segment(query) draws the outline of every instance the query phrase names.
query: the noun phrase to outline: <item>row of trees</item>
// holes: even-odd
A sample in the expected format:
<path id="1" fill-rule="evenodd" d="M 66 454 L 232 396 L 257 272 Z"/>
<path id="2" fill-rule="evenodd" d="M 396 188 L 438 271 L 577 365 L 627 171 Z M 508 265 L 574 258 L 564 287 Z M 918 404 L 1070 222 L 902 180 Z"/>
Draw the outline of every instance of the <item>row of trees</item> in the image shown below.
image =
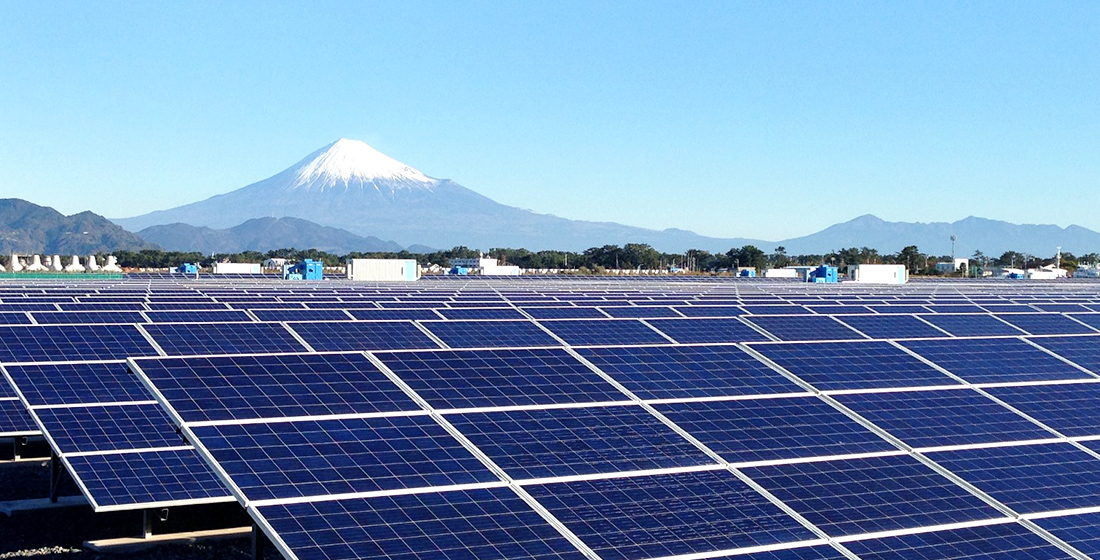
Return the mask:
<path id="1" fill-rule="evenodd" d="M 713 253 L 703 250 L 689 250 L 682 253 L 662 253 L 648 245 L 629 243 L 622 246 L 606 245 L 577 252 L 547 250 L 534 252 L 524 249 L 499 248 L 491 249 L 488 255 L 505 263 L 529 269 L 559 269 L 598 272 L 610 269 L 664 269 L 672 267 L 695 272 L 720 272 L 740 268 L 753 268 L 757 270 L 795 265 L 835 264 L 844 273 L 849 266 L 860 264 L 905 264 L 911 274 L 938 274 L 934 263 L 951 260 L 950 256 L 925 254 L 914 245 L 905 247 L 896 253 L 883 254 L 869 247 L 845 248 L 823 254 L 788 255 L 782 245 L 769 254 L 753 245 L 732 248 L 724 253 Z M 240 262 L 260 262 L 269 258 L 286 258 L 291 261 L 310 259 L 322 261 L 329 266 L 342 265 L 348 258 L 391 258 L 414 259 L 424 266 L 435 264 L 448 267 L 452 258 L 477 258 L 480 252 L 460 245 L 448 250 L 424 254 L 415 254 L 407 252 L 350 253 L 346 255 L 338 255 L 314 249 L 303 250 L 288 248 L 262 252 L 252 251 L 230 254 L 203 255 L 199 253 L 147 250 L 137 252 L 123 251 L 114 253 L 121 266 L 136 268 L 167 268 L 190 262 L 206 266 L 219 261 Z M 1056 260 L 1013 251 L 992 258 L 977 250 L 970 259 L 970 269 L 992 266 L 1027 268 L 1050 264 Z M 1060 264 L 1072 272 L 1080 262 L 1098 262 L 1100 255 L 1092 253 L 1078 257 L 1070 253 L 1062 253 Z"/>

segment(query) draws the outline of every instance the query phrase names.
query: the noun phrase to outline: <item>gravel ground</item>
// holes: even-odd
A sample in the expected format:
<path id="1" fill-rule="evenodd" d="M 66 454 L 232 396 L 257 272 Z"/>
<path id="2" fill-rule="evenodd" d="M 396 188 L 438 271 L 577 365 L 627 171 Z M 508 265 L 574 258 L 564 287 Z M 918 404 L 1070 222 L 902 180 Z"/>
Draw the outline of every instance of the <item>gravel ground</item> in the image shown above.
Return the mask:
<path id="1" fill-rule="evenodd" d="M 161 545 L 139 552 L 100 554 L 82 549 L 83 542 L 89 540 L 136 536 L 142 528 L 140 512 L 93 513 L 90 507 L 83 506 L 16 513 L 12 518 L 0 514 L 0 560 L 11 558 L 33 558 L 39 560 L 178 560 L 247 559 L 251 557 L 249 537 L 209 541 L 192 544 Z M 235 503 L 170 509 L 168 522 L 157 522 L 153 532 L 158 533 L 247 525 L 248 518 Z M 0 501 L 48 497 L 49 485 L 49 461 L 34 461 L 15 464 L 0 464 Z M 79 495 L 79 491 L 69 479 L 62 484 L 62 495 Z M 276 551 L 269 549 L 265 557 L 272 560 L 282 558 Z"/>

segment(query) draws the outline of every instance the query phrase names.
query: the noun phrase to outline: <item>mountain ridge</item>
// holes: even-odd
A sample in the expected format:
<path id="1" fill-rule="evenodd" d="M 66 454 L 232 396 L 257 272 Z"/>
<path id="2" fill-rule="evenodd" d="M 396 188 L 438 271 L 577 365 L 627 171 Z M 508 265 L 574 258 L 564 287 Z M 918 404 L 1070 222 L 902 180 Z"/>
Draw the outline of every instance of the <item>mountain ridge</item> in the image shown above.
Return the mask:
<path id="1" fill-rule="evenodd" d="M 126 230 L 104 217 L 87 210 L 67 216 L 50 207 L 38 205 L 21 199 L 0 199 L 0 254 L 18 253 L 22 254 L 37 253 L 60 254 L 67 255 L 76 254 L 83 255 L 123 250 L 155 249 L 157 246 Z"/>
<path id="2" fill-rule="evenodd" d="M 336 254 L 345 254 L 356 251 L 363 252 L 399 252 L 405 248 L 395 243 L 374 237 L 362 237 L 341 229 L 324 226 L 298 218 L 274 218 L 268 217 L 249 220 L 231 228 L 217 229 L 180 223 L 152 226 L 138 232 L 139 236 L 168 250 L 181 251 L 197 251 L 205 254 L 216 253 L 238 253 L 244 251 L 266 251 L 283 248 L 315 249 Z"/>

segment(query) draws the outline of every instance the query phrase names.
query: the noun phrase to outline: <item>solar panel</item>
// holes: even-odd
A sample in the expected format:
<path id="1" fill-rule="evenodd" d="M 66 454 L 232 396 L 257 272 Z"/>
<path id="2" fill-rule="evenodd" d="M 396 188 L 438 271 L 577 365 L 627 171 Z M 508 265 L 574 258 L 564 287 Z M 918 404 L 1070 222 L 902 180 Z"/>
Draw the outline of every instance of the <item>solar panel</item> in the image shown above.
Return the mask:
<path id="1" fill-rule="evenodd" d="M 1007 314 L 999 315 L 999 318 L 1010 323 L 1028 333 L 1037 335 L 1050 334 L 1095 334 L 1097 331 L 1075 321 L 1064 315 L 1053 313 L 1025 313 L 1023 314 Z"/>
<path id="2" fill-rule="evenodd" d="M 138 311 L 95 311 L 61 312 L 55 311 L 53 312 L 33 312 L 32 314 L 37 324 L 122 324 L 145 323 L 147 319 Z"/>
<path id="3" fill-rule="evenodd" d="M 656 405 L 656 409 L 729 462 L 736 463 L 888 451 L 895 451 L 895 447 L 824 402 L 813 396 L 797 397 L 679 403 Z"/>
<path id="4" fill-rule="evenodd" d="M 178 503 L 184 501 L 226 501 L 229 497 L 228 491 L 210 468 L 198 455 L 194 449 L 152 451 L 137 453 L 116 453 L 69 456 L 65 458 L 72 475 L 85 486 L 97 510 L 127 506 L 151 507 L 159 504 Z"/>
<path id="5" fill-rule="evenodd" d="M 436 409 L 543 404 L 623 401 L 628 398 L 613 386 L 562 349 L 531 349 L 525 350 L 429 351 L 380 353 L 376 356 L 392 371 Z"/>
<path id="6" fill-rule="evenodd" d="M 990 313 L 999 314 L 1022 313 L 1032 313 L 1036 311 L 1036 308 L 1028 305 L 1020 304 L 992 304 L 982 303 L 981 307 Z"/>
<path id="7" fill-rule="evenodd" d="M 249 501 L 320 496 L 499 481 L 497 477 L 430 416 L 422 415 L 389 417 L 203 426 L 190 428 Z"/>
<path id="8" fill-rule="evenodd" d="M 0 326 L 0 362 L 27 362 L 69 360 L 99 360 L 122 359 L 128 356 L 146 356 L 158 354 L 152 346 L 133 325 L 30 325 L 26 326 Z"/>
<path id="9" fill-rule="evenodd" d="M 76 303 L 59 303 L 58 306 L 63 311 L 141 311 L 145 309 L 144 303 L 140 301 L 128 302 L 92 302 L 83 301 Z M 130 322 L 128 321 L 116 321 L 119 322 Z"/>
<path id="10" fill-rule="evenodd" d="M 545 321 L 541 323 L 566 343 L 574 346 L 597 345 L 657 344 L 668 343 L 668 339 L 639 321 L 631 319 L 625 319 L 617 320 L 608 319 L 604 320 L 565 320 Z"/>
<path id="11" fill-rule="evenodd" d="M 591 318 L 606 318 L 605 314 L 601 313 L 598 309 L 589 307 L 524 307 L 523 311 L 536 319 L 568 319 Z"/>
<path id="12" fill-rule="evenodd" d="M 1029 340 L 1095 373 L 1100 374 L 1100 336 L 1081 336 L 1067 337 L 1037 337 Z"/>
<path id="13" fill-rule="evenodd" d="M 944 304 L 935 304 L 924 306 L 930 311 L 940 314 L 984 314 L 985 310 L 976 305 L 968 304 Z"/>
<path id="14" fill-rule="evenodd" d="M 477 320 L 500 319 L 527 319 L 524 315 L 517 310 L 512 308 L 442 308 L 437 311 L 446 318 L 454 320 Z"/>
<path id="15" fill-rule="evenodd" d="M 922 338 L 936 338 L 948 336 L 945 332 L 934 327 L 912 315 L 898 315 L 857 315 L 836 317 L 841 321 L 872 338 L 879 339 Z"/>
<path id="16" fill-rule="evenodd" d="M 0 399 L 0 437 L 8 437 L 30 435 L 35 435 L 39 433 L 39 429 L 34 423 L 23 404 L 20 401 L 10 398 Z"/>
<path id="17" fill-rule="evenodd" d="M 358 320 L 438 320 L 441 316 L 431 309 L 349 309 L 348 312 Z"/>
<path id="18" fill-rule="evenodd" d="M 815 525 L 833 537 L 999 518 L 998 511 L 907 454 L 881 457 L 787 464 L 746 468 L 741 470 Z"/>
<path id="19" fill-rule="evenodd" d="M 735 318 L 693 318 L 689 319 L 653 319 L 646 322 L 680 343 L 726 343 L 770 340 L 765 335 Z"/>
<path id="20" fill-rule="evenodd" d="M 953 450 L 927 454 L 931 459 L 1020 513 L 1030 513 L 1100 506 L 1100 460 L 1068 443 Z"/>
<path id="21" fill-rule="evenodd" d="M 834 390 L 954 385 L 956 381 L 887 342 L 873 341 L 848 343 L 839 342 L 829 343 L 754 344 L 752 348 L 820 390 Z"/>
<path id="22" fill-rule="evenodd" d="M 224 303 L 208 302 L 210 303 L 196 302 L 151 302 L 146 304 L 149 309 L 153 311 L 202 311 L 209 310 L 214 311 L 229 310 L 228 306 Z"/>
<path id="23" fill-rule="evenodd" d="M 974 444 L 1041 439 L 1053 437 L 1050 432 L 977 392 L 969 389 L 955 390 L 913 391 L 835 395 L 837 400 L 909 445 L 915 447 L 926 447 Z"/>
<path id="24" fill-rule="evenodd" d="M 31 320 L 27 314 L 22 312 L 0 312 L 0 325 L 8 325 L 31 324 Z"/>
<path id="25" fill-rule="evenodd" d="M 425 321 L 421 323 L 451 348 L 547 346 L 560 346 L 561 344 L 531 321 Z"/>
<path id="26" fill-rule="evenodd" d="M 727 470 L 604 479 L 525 486 L 526 490 L 604 560 L 622 560 L 703 553 L 740 548 L 814 539 L 815 535 Z"/>
<path id="27" fill-rule="evenodd" d="M 1070 515 L 1037 519 L 1033 522 L 1082 552 L 1093 557 L 1100 555 L 1100 513 L 1086 513 L 1079 515 Z"/>
<path id="28" fill-rule="evenodd" d="M 144 313 L 152 323 L 202 323 L 225 322 L 248 322 L 253 320 L 246 312 L 239 310 L 221 309 L 223 310 L 187 310 L 165 311 L 148 311 Z"/>
<path id="29" fill-rule="evenodd" d="M 1100 384 L 1086 383 L 1035 385 L 1012 387 L 994 387 L 987 389 L 990 393 L 1026 414 L 1070 437 L 1100 435 Z"/>
<path id="30" fill-rule="evenodd" d="M 366 558 L 385 558 L 389 560 L 424 560 L 470 558 L 482 560 L 588 560 L 574 546 L 509 488 L 497 488 L 423 493 L 356 499 L 264 506 L 256 509 L 296 557 L 325 560 L 350 560 Z"/>
<path id="31" fill-rule="evenodd" d="M 614 318 L 644 318 L 675 317 L 682 317 L 668 306 L 614 306 L 612 307 L 601 307 L 602 311 Z"/>
<path id="32" fill-rule="evenodd" d="M 387 321 L 383 322 L 344 322 L 290 323 L 289 326 L 317 351 L 352 351 L 439 348 L 439 345 L 413 323 L 400 321 Z"/>
<path id="33" fill-rule="evenodd" d="M 300 352 L 306 350 L 282 325 L 266 323 L 211 323 L 207 324 L 151 324 L 143 326 L 163 350 L 169 355 L 191 355 L 216 354 L 294 352 Z"/>
<path id="34" fill-rule="evenodd" d="M 775 305 L 745 304 L 741 306 L 745 313 L 753 315 L 796 315 L 811 314 L 811 311 L 802 306 L 789 304 Z"/>
<path id="35" fill-rule="evenodd" d="M 137 449 L 149 449 L 187 445 L 161 407 L 155 404 L 125 404 L 114 406 L 91 406 L 44 408 L 35 408 L 35 413 L 57 450 L 63 454 L 83 452 Z"/>
<path id="36" fill-rule="evenodd" d="M 838 340 L 861 339 L 866 337 L 830 317 L 824 316 L 788 317 L 768 316 L 766 317 L 745 317 L 746 320 L 762 328 L 780 340 L 789 341 L 816 340 Z"/>
<path id="37" fill-rule="evenodd" d="M 1073 313 L 1088 312 L 1092 310 L 1084 305 L 1073 303 L 1035 303 L 1031 306 L 1043 311 L 1061 313 Z"/>
<path id="38" fill-rule="evenodd" d="M 128 370 L 124 362 L 109 363 L 77 363 L 16 365 L 6 366 L 6 370 L 30 406 L 68 404 L 85 404 L 151 400 L 153 395 Z"/>
<path id="39" fill-rule="evenodd" d="M 788 548 L 776 550 L 769 550 L 744 554 L 738 554 L 734 556 L 725 556 L 715 557 L 716 560 L 847 560 L 847 556 L 831 546 L 827 545 L 819 545 L 815 546 L 806 546 L 795 548 Z"/>
<path id="40" fill-rule="evenodd" d="M 928 309 L 924 306 L 918 305 L 892 304 L 886 305 L 867 305 L 868 308 L 880 314 L 909 314 L 928 313 Z"/>
<path id="41" fill-rule="evenodd" d="M 1014 336 L 1024 334 L 1023 331 L 1001 321 L 992 315 L 976 314 L 967 314 L 965 315 L 920 315 L 921 318 L 946 331 L 956 336 Z"/>
<path id="42" fill-rule="evenodd" d="M 1073 367 L 1044 351 L 1016 338 L 989 338 L 985 339 L 951 339 L 904 341 L 902 345 L 972 383 L 990 383 L 1073 379 L 1094 379 L 1095 377 Z"/>
<path id="43" fill-rule="evenodd" d="M 1016 523 L 1001 523 L 976 527 L 968 527 L 944 531 L 929 532 L 848 542 L 843 544 L 863 560 L 890 560 L 898 558 L 957 560 L 1008 560 L 1025 558 L 1031 560 L 1069 559 L 1073 557 L 1035 533 Z"/>
<path id="44" fill-rule="evenodd" d="M 861 305 L 807 305 L 806 307 L 817 314 L 831 315 L 846 314 L 869 314 L 873 312 L 868 307 Z"/>
<path id="45" fill-rule="evenodd" d="M 135 360 L 136 364 L 185 422 L 371 413 L 421 409 L 362 354 L 295 354 L 147 359 Z"/>
<path id="46" fill-rule="evenodd" d="M 256 309 L 251 312 L 261 321 L 270 322 L 297 321 L 349 321 L 353 319 L 346 313 L 339 309 Z"/>
<path id="47" fill-rule="evenodd" d="M 491 459 L 514 479 L 524 479 L 715 464 L 708 456 L 640 406 L 610 406 L 604 407 L 508 411 L 448 415 L 447 419 Z"/>

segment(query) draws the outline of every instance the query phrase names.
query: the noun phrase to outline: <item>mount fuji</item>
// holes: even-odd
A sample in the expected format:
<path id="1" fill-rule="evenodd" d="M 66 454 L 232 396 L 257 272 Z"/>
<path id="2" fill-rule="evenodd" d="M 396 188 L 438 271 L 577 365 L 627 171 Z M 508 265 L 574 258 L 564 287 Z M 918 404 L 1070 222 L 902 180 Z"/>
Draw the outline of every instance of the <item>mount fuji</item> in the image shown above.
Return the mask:
<path id="1" fill-rule="evenodd" d="M 221 229 L 233 227 L 255 218 L 293 217 L 367 236 L 393 240 L 402 245 L 420 244 L 436 247 L 463 245 L 475 248 L 522 247 L 532 250 L 552 249 L 577 250 L 608 244 L 647 243 L 662 251 L 680 251 L 690 248 L 724 251 L 745 244 L 772 245 L 759 240 L 710 238 L 684 230 L 670 229 L 661 231 L 605 222 L 575 221 L 500 204 L 448 179 L 435 179 L 378 151 L 361 141 L 342 139 L 321 148 L 279 174 L 236 190 L 183 206 L 113 221 L 133 232 L 157 225 L 177 223 Z"/>

